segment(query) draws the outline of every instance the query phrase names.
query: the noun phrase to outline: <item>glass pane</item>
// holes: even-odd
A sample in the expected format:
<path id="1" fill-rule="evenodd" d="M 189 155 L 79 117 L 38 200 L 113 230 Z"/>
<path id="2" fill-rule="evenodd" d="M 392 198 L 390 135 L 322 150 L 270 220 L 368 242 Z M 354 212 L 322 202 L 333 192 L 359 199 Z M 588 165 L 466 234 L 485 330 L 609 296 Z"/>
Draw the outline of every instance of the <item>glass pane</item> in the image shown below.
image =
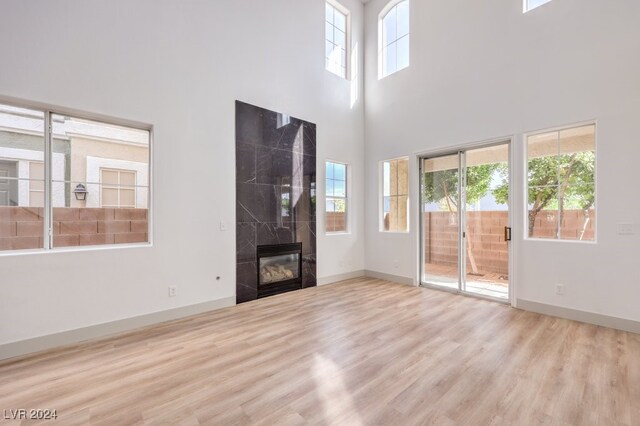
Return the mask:
<path id="1" fill-rule="evenodd" d="M 530 136 L 527 138 L 528 174 L 528 182 L 529 186 L 537 186 L 556 185 L 558 181 L 558 132 L 552 132 L 543 134 Z"/>
<path id="2" fill-rule="evenodd" d="M 334 190 L 334 180 L 332 179 L 326 179 L 326 195 L 329 196 L 333 196 L 335 195 Z"/>
<path id="3" fill-rule="evenodd" d="M 334 35 L 334 43 L 342 48 L 346 48 L 346 34 L 342 31 L 338 30 L 340 29 L 335 28 Z"/>
<path id="4" fill-rule="evenodd" d="M 333 19 L 334 9 L 330 4 L 326 3 L 325 4 L 325 20 L 330 23 L 333 23 Z"/>
<path id="5" fill-rule="evenodd" d="M 135 190 L 133 189 L 122 189 L 121 187 L 120 192 L 120 202 L 119 207 L 126 207 L 135 208 Z"/>
<path id="6" fill-rule="evenodd" d="M 408 67 L 410 59 L 410 37 L 407 35 L 400 39 L 397 44 L 397 71 Z"/>
<path id="7" fill-rule="evenodd" d="M 45 183 L 44 180 L 30 180 L 29 183 L 29 189 L 32 191 L 44 191 L 45 187 Z"/>
<path id="8" fill-rule="evenodd" d="M 119 207 L 118 196 L 118 189 L 112 188 L 102 188 L 101 198 L 101 206 L 108 207 Z"/>
<path id="9" fill-rule="evenodd" d="M 0 104 L 0 251 L 34 249 L 44 248 L 44 209 L 40 208 L 44 205 L 44 169 L 42 165 L 44 158 L 44 113 L 37 111 Z M 64 162 L 56 165 L 58 170 L 64 171 Z"/>
<path id="10" fill-rule="evenodd" d="M 384 48 L 383 53 L 383 67 L 384 75 L 389 75 L 396 71 L 397 69 L 396 55 L 397 47 L 396 43 L 393 43 Z"/>
<path id="11" fill-rule="evenodd" d="M 334 179 L 339 180 L 345 181 L 346 179 L 346 165 L 342 164 L 334 163 Z"/>
<path id="12" fill-rule="evenodd" d="M 408 229 L 408 201 L 409 203 L 408 196 L 401 196 L 397 197 L 397 225 L 396 232 L 406 232 Z"/>
<path id="13" fill-rule="evenodd" d="M 117 185 L 119 184 L 118 177 L 118 172 L 116 171 L 106 170 L 102 170 L 102 177 L 100 182 L 103 184 L 110 185 Z"/>
<path id="14" fill-rule="evenodd" d="M 552 0 L 527 0 L 527 10 L 530 10 L 547 3 L 551 1 Z"/>
<path id="15" fill-rule="evenodd" d="M 465 234 L 463 250 L 466 262 L 465 290 L 472 293 L 493 297 L 508 298 L 509 292 L 509 248 L 505 236 L 505 228 L 509 226 L 509 206 L 508 202 L 509 186 L 509 151 L 508 144 L 466 151 L 465 155 L 466 167 L 466 189 Z"/>
<path id="16" fill-rule="evenodd" d="M 390 195 L 393 196 L 398 195 L 398 162 L 397 160 L 393 160 L 389 162 L 390 164 Z"/>
<path id="17" fill-rule="evenodd" d="M 29 206 L 32 207 L 44 207 L 45 205 L 45 200 L 44 191 L 30 191 L 29 194 Z"/>
<path id="18" fill-rule="evenodd" d="M 397 160 L 397 195 L 407 195 L 409 192 L 409 181 L 408 166 L 409 166 L 408 162 L 408 158 L 404 158 L 406 159 L 401 159 Z"/>
<path id="19" fill-rule="evenodd" d="M 346 216 L 346 212 L 337 212 L 332 215 L 334 215 L 333 232 L 346 232 L 347 230 Z"/>
<path id="20" fill-rule="evenodd" d="M 384 230 L 393 232 L 397 231 L 398 205 L 398 197 L 394 196 L 390 197 L 384 197 L 384 205 L 383 228 Z"/>
<path id="21" fill-rule="evenodd" d="M 409 9 L 409 1 L 403 1 L 397 5 L 397 37 L 399 38 L 409 34 L 409 30 L 410 26 L 409 22 L 410 18 Z"/>
<path id="22" fill-rule="evenodd" d="M 37 176 L 31 176 L 31 162 L 44 162 L 44 113 L 22 108 L 18 108 L 0 104 L 0 172 L 2 177 L 28 179 L 44 179 L 44 169 L 37 169 L 43 173 Z"/>
<path id="23" fill-rule="evenodd" d="M 327 22 L 325 22 L 325 34 L 326 40 L 332 43 L 334 42 L 334 29 L 333 25 Z"/>
<path id="24" fill-rule="evenodd" d="M 54 147 L 52 174 L 52 179 L 56 181 L 70 181 L 84 184 L 99 183 L 118 184 L 117 171 L 125 171 L 136 173 L 136 185 L 149 186 L 149 147 L 150 135 L 149 131 L 127 127 L 108 124 L 92 120 L 53 114 L 52 119 L 54 137 L 59 137 L 59 141 L 54 139 Z M 112 171 L 103 175 L 102 170 Z"/>
<path id="25" fill-rule="evenodd" d="M 458 223 L 458 183 L 459 179 L 457 154 L 430 159 L 423 159 L 422 164 L 422 175 L 421 179 L 423 235 L 422 234 L 423 272 L 422 279 L 424 283 L 458 289 L 459 285 L 458 260 L 458 240 L 459 236 Z"/>
<path id="26" fill-rule="evenodd" d="M 334 9 L 334 25 L 340 30 L 345 33 L 346 33 L 346 16 L 340 12 Z"/>
<path id="27" fill-rule="evenodd" d="M 383 19 L 382 28 L 383 33 L 382 38 L 383 47 L 393 42 L 397 39 L 397 8 L 393 7 Z"/>
<path id="28" fill-rule="evenodd" d="M 296 278 L 300 277 L 299 262 L 299 254 L 291 254 L 287 255 L 274 256 L 260 259 L 260 278 L 259 283 L 260 285 L 269 284 Z"/>
<path id="29" fill-rule="evenodd" d="M 326 41 L 325 44 L 326 48 L 325 52 L 326 58 L 330 59 L 331 61 L 335 46 L 332 42 L 328 41 Z"/>
<path id="30" fill-rule="evenodd" d="M 29 162 L 29 179 L 43 180 L 45 179 L 44 164 L 45 163 L 37 162 Z"/>
<path id="31" fill-rule="evenodd" d="M 595 240 L 595 187 L 592 183 L 582 185 L 571 185 L 566 188 L 560 196 L 560 205 L 558 209 L 560 227 L 559 238 L 565 240 L 591 241 Z"/>
<path id="32" fill-rule="evenodd" d="M 335 178 L 334 177 L 334 163 L 328 162 L 326 164 L 326 178 L 331 179 Z"/>
<path id="33" fill-rule="evenodd" d="M 326 202 L 326 212 L 332 212 L 336 211 L 335 202 L 333 199 L 327 199 Z"/>
<path id="34" fill-rule="evenodd" d="M 588 183 L 594 183 L 595 179 L 595 126 L 591 125 L 577 128 L 563 130 L 559 132 L 560 177 L 562 181 L 572 185 Z"/>
<path id="35" fill-rule="evenodd" d="M 53 247 L 60 247 L 135 243 L 148 242 L 148 210 L 144 208 L 116 208 L 118 190 L 123 191 L 120 195 L 120 204 L 124 201 L 131 202 L 137 198 L 138 203 L 149 193 L 147 188 L 139 187 L 135 189 L 127 188 L 102 188 L 97 184 L 86 184 L 87 201 L 78 201 L 73 191 L 79 183 L 73 182 L 53 182 Z M 107 197 L 115 201 L 113 207 L 101 207 L 98 203 L 105 190 L 107 190 Z M 90 205 L 93 207 L 79 207 L 78 204 Z"/>
<path id="36" fill-rule="evenodd" d="M 333 195 L 339 197 L 346 197 L 346 185 L 345 181 L 339 180 L 335 180 L 337 181 L 333 181 L 334 187 L 334 191 Z"/>
<path id="37" fill-rule="evenodd" d="M 529 187 L 528 194 L 529 199 L 528 202 L 528 233 L 529 237 L 538 238 L 550 238 L 555 239 L 558 235 L 558 218 L 557 214 L 558 206 L 558 186 L 547 186 L 545 187 Z"/>
<path id="38" fill-rule="evenodd" d="M 121 172 L 120 175 L 120 185 L 129 186 L 134 186 L 136 185 L 135 178 L 136 177 L 135 173 L 131 172 Z"/>
<path id="39" fill-rule="evenodd" d="M 383 162 L 383 195 L 386 196 L 390 196 L 391 194 L 391 163 L 387 161 Z"/>

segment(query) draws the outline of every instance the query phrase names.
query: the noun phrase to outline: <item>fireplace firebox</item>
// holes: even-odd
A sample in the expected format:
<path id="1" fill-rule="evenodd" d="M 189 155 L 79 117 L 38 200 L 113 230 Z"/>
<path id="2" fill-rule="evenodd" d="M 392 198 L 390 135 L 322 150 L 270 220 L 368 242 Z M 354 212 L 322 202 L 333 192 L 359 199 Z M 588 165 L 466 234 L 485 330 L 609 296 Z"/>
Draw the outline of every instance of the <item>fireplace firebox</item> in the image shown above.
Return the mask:
<path id="1" fill-rule="evenodd" d="M 265 245 L 257 246 L 258 270 L 258 296 L 259 298 L 302 288 L 302 243 L 291 243 L 287 244 Z"/>

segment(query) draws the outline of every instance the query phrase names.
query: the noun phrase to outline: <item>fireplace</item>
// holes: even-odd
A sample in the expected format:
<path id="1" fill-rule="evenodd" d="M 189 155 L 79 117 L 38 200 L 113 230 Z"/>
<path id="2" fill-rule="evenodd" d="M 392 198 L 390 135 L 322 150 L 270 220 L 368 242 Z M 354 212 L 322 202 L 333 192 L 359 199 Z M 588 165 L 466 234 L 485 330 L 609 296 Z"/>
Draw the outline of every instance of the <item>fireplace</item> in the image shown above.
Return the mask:
<path id="1" fill-rule="evenodd" d="M 302 243 L 290 243 L 288 244 L 264 245 L 257 247 L 258 271 L 258 298 L 263 297 L 298 289 L 302 288 Z"/>

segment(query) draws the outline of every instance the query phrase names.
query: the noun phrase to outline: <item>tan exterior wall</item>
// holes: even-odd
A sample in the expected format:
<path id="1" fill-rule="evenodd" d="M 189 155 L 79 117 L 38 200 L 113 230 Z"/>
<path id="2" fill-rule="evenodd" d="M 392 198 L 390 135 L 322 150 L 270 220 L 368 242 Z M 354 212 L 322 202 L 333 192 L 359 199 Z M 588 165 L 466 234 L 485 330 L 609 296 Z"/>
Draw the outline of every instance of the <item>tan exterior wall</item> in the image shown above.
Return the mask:
<path id="1" fill-rule="evenodd" d="M 75 183 L 85 183 L 87 180 L 87 156 L 118 160 L 137 162 L 149 164 L 149 148 L 145 146 L 140 146 L 76 137 L 71 138 L 70 180 Z M 70 198 L 71 207 L 83 207 L 84 203 L 75 199 L 75 197 Z"/>

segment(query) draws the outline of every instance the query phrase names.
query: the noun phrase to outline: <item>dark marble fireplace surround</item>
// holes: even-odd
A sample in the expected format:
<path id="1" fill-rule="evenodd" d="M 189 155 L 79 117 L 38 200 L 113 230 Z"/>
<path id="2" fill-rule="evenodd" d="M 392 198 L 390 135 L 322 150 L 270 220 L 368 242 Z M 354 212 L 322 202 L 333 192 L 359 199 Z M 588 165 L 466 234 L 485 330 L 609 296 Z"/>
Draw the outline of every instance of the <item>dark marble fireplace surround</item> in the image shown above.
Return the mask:
<path id="1" fill-rule="evenodd" d="M 237 272 L 236 295 L 237 303 L 258 299 L 258 280 L 257 247 L 263 245 L 284 244 L 297 242 L 302 243 L 302 288 L 316 286 L 316 213 L 315 198 L 316 176 L 316 126 L 312 123 L 245 103 L 236 100 L 236 230 Z"/>

